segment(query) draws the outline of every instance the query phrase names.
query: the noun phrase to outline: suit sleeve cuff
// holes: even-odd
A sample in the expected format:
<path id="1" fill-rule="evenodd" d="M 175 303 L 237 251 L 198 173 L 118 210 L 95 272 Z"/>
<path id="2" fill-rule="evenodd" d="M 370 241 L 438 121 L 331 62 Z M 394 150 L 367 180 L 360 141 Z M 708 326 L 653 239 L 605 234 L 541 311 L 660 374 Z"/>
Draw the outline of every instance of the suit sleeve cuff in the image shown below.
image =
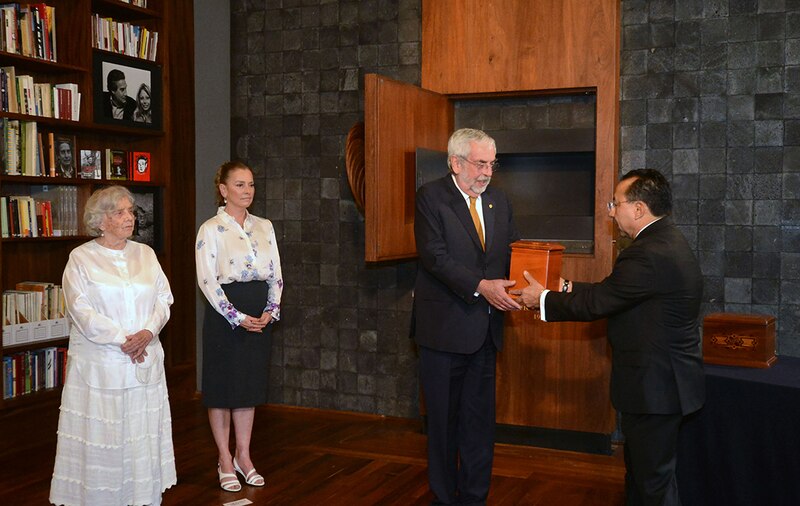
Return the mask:
<path id="1" fill-rule="evenodd" d="M 540 317 L 541 321 L 547 321 L 546 317 L 545 304 L 546 295 L 551 291 L 546 289 L 545 288 L 540 295 L 539 301 Z"/>

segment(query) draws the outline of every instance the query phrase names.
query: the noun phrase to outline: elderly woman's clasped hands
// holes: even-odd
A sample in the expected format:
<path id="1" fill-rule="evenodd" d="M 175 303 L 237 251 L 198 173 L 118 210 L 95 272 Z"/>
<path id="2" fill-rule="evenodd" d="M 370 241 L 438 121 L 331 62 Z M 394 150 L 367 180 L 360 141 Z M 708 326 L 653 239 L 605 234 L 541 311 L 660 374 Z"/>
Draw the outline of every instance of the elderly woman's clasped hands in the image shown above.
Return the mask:
<path id="1" fill-rule="evenodd" d="M 146 348 L 153 338 L 153 334 L 149 330 L 143 329 L 133 334 L 126 336 L 126 342 L 121 345 L 121 351 L 129 356 L 133 363 L 142 363 L 147 355 Z"/>

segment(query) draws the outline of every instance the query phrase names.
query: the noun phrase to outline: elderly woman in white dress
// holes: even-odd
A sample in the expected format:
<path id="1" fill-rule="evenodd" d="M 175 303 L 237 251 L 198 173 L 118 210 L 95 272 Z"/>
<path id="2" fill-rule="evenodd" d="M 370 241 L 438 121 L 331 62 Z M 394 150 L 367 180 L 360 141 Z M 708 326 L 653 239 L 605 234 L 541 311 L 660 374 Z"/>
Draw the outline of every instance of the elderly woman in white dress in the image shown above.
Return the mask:
<path id="1" fill-rule="evenodd" d="M 164 490 L 177 483 L 171 431 L 171 419 L 164 368 L 164 352 L 158 336 L 168 319 L 173 298 L 169 284 L 151 247 L 129 240 L 134 228 L 134 198 L 128 190 L 118 185 L 96 191 L 85 204 L 84 223 L 88 232 L 97 238 L 73 249 L 63 275 L 63 287 L 71 326 L 66 381 L 63 388 L 58 429 L 57 450 L 50 492 L 50 503 L 69 505 L 159 505 Z"/>

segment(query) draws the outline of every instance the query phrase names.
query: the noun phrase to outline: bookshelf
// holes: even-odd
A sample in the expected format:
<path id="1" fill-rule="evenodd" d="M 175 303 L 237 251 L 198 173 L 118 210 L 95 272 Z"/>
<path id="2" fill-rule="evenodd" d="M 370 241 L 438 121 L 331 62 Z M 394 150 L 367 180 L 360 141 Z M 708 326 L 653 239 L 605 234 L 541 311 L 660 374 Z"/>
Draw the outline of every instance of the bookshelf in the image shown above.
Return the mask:
<path id="1" fill-rule="evenodd" d="M 42 137 L 35 158 L 33 174 L 7 174 L 5 159 L 0 170 L 0 196 L 34 196 L 42 200 L 66 189 L 74 196 L 77 227 L 73 230 L 63 226 L 61 235 L 32 237 L 11 236 L 0 239 L 0 290 L 10 290 L 22 281 L 40 281 L 60 284 L 62 272 L 71 250 L 90 239 L 81 228 L 83 205 L 95 189 L 110 184 L 120 184 L 129 187 L 137 198 L 141 195 L 155 203 L 152 210 L 153 226 L 160 241 L 154 245 L 176 299 L 170 322 L 161 334 L 168 366 L 194 365 L 194 271 L 190 261 L 194 236 L 194 192 L 185 190 L 194 187 L 193 5 L 191 0 L 147 0 L 145 8 L 120 0 L 49 0 L 44 3 L 55 11 L 55 61 L 37 56 L 26 56 L 0 48 L 0 68 L 13 67 L 16 75 L 31 75 L 34 83 L 49 84 L 75 83 L 80 95 L 78 120 L 46 116 L 38 113 L 9 112 L 7 106 L 0 113 L 0 122 L 34 122 Z M 150 121 L 116 120 L 103 110 L 106 75 L 115 67 L 125 72 L 128 85 L 127 96 L 135 97 L 140 91 L 139 83 L 146 83 L 152 96 L 153 113 Z M 105 171 L 106 150 L 149 153 L 150 181 L 108 180 Z M 137 56 L 97 48 L 97 19 L 105 19 L 105 27 L 119 28 L 120 36 L 109 35 L 104 46 L 114 45 L 113 40 L 132 40 L 131 34 L 158 33 L 158 41 L 149 58 L 140 58 L 135 44 L 117 44 L 119 48 Z M 72 150 L 76 172 L 75 177 L 51 176 L 52 159 L 59 156 L 49 149 L 49 134 L 74 139 Z M 60 387 L 0 400 L 0 412 L 41 402 L 58 402 Z M 101 179 L 81 179 L 81 150 L 101 151 Z M 0 346 L 0 357 L 52 346 L 67 347 L 67 337 L 45 341 Z M 33 11 L 41 2 L 20 1 L 20 9 Z M 0 394 L 5 391 L 5 378 L 0 378 Z"/>

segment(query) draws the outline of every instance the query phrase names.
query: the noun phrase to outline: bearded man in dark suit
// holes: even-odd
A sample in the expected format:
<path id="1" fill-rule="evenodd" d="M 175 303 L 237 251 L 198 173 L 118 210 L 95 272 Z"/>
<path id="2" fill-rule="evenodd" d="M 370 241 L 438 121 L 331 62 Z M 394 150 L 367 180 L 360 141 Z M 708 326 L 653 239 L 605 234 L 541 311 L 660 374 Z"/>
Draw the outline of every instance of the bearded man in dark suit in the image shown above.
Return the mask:
<path id="1" fill-rule="evenodd" d="M 419 263 L 414 293 L 414 337 L 419 346 L 421 383 L 423 387 L 427 419 L 429 485 L 436 498 L 434 504 L 485 504 L 489 489 L 493 457 L 495 418 L 495 372 L 496 352 L 502 348 L 503 313 L 521 307 L 505 290 L 515 283 L 507 280 L 510 261 L 510 244 L 517 239 L 510 203 L 503 192 L 488 186 L 496 166 L 496 147 L 493 139 L 480 130 L 462 129 L 453 133 L 448 143 L 448 164 L 451 174 L 424 185 L 417 192 L 414 230 Z"/>
<path id="2" fill-rule="evenodd" d="M 587 321 L 608 317 L 607 333 L 612 350 L 611 396 L 613 405 L 621 412 L 621 428 L 625 438 L 624 454 L 626 465 L 626 505 L 671 506 L 680 505 L 675 474 L 678 433 L 683 417 L 701 408 L 706 395 L 698 319 L 702 293 L 702 275 L 697 261 L 686 239 L 671 221 L 672 199 L 669 183 L 660 172 L 642 168 L 625 174 L 614 191 L 614 200 L 608 203 L 609 215 L 633 242 L 619 254 L 610 276 L 598 283 L 579 283 L 562 280 L 566 293 L 547 291 L 526 272 L 529 288 L 512 290 L 527 307 L 540 307 L 542 319 L 548 321 Z"/>

